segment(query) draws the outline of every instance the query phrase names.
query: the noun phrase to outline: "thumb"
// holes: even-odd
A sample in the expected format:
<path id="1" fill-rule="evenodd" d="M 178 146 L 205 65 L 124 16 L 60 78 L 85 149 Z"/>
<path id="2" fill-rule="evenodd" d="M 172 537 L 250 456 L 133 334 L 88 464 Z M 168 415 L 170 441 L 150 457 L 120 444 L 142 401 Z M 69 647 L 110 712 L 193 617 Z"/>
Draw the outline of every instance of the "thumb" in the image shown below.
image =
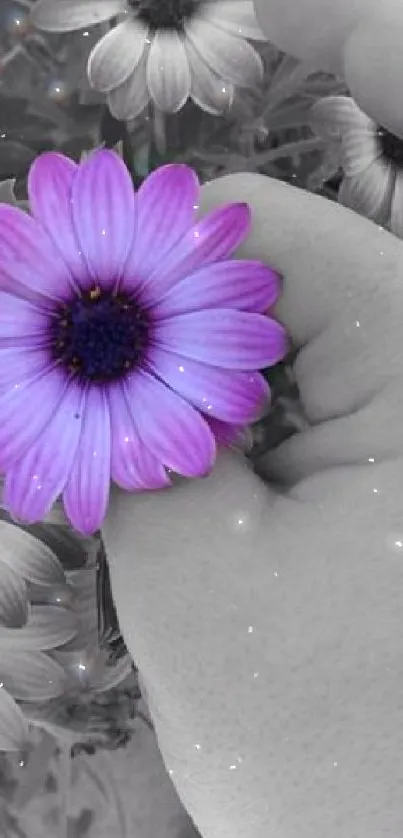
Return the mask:
<path id="1" fill-rule="evenodd" d="M 354 468 L 335 464 L 318 472 L 308 466 L 302 480 L 291 481 L 291 489 L 278 495 L 263 484 L 238 455 L 222 454 L 212 475 L 203 481 L 183 482 L 168 492 L 130 497 L 115 493 L 104 531 L 111 568 L 112 587 L 124 637 L 144 679 L 160 747 L 181 798 L 205 838 L 335 838 L 341 834 L 370 838 L 399 834 L 402 815 L 400 781 L 403 771 L 403 714 L 398 697 L 401 687 L 399 638 L 403 571 L 399 556 L 403 538 L 401 519 L 401 438 L 394 438 L 394 456 L 371 455 L 378 424 L 370 411 L 366 457 L 361 454 Z M 285 276 L 284 295 L 277 309 L 299 348 L 296 364 L 309 411 L 322 419 L 354 412 L 355 386 L 368 406 L 380 404 L 391 424 L 395 416 L 390 394 L 401 390 L 402 321 L 403 295 L 399 281 L 403 260 L 401 243 L 348 210 L 266 178 L 238 176 L 217 181 L 204 189 L 203 209 L 234 199 L 251 201 L 254 217 L 253 232 L 244 250 L 275 265 Z M 343 435 L 337 447 L 343 464 Z M 361 316 L 362 330 L 354 325 Z"/>

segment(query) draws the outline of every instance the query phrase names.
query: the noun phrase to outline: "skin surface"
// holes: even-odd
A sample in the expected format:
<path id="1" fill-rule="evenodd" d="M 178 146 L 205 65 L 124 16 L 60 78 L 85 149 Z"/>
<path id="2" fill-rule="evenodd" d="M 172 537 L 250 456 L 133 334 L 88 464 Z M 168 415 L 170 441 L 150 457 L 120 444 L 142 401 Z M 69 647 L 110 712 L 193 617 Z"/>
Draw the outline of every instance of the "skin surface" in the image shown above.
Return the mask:
<path id="1" fill-rule="evenodd" d="M 311 0 L 255 0 L 257 15 L 262 28 L 271 42 L 283 50 L 306 61 L 313 66 L 341 74 L 361 108 L 382 125 L 399 136 L 403 136 L 403 87 L 401 81 L 403 74 L 403 6 L 400 0 Z"/>
<path id="2" fill-rule="evenodd" d="M 105 531 L 114 594 L 125 640 L 141 670 L 162 753 L 176 788 L 204 838 L 396 838 L 403 834 L 403 724 L 401 642 L 403 592 L 403 371 L 403 243 L 351 211 L 295 188 L 256 175 L 236 175 L 209 184 L 203 190 L 202 211 L 232 200 L 247 200 L 253 208 L 253 230 L 240 255 L 263 259 L 284 274 L 284 292 L 275 313 L 286 324 L 298 350 L 295 367 L 304 404 L 312 426 L 266 458 L 262 466 L 274 481 L 270 489 L 233 453 L 221 454 L 211 477 L 195 482 L 183 482 L 165 492 L 136 497 L 115 493 Z"/>

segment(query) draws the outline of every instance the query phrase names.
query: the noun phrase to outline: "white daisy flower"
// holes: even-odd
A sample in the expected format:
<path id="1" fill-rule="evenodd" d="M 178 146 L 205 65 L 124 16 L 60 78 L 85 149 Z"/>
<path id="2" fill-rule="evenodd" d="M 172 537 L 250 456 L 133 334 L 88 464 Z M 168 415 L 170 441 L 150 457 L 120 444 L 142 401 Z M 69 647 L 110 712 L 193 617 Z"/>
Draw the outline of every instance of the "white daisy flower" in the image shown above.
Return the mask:
<path id="1" fill-rule="evenodd" d="M 38 0 L 32 14 L 34 24 L 40 29 L 51 32 L 69 32 L 114 19 L 116 24 L 96 45 L 89 57 L 88 74 L 91 85 L 98 91 L 106 94 L 111 113 L 118 119 L 133 119 L 144 110 L 150 99 L 161 112 L 177 113 L 190 97 L 202 109 L 212 114 L 222 113 L 231 105 L 236 87 L 253 87 L 261 80 L 263 69 L 261 58 L 247 39 L 267 41 L 258 24 L 252 0 Z"/>
<path id="2" fill-rule="evenodd" d="M 71 609 L 58 605 L 68 600 L 65 574 L 58 559 L 51 549 L 40 540 L 27 532 L 5 521 L 0 521 L 0 751 L 21 751 L 28 740 L 28 722 L 26 716 L 17 702 L 45 702 L 60 695 L 65 691 L 67 680 L 65 671 L 49 653 L 71 642 L 78 630 L 77 618 Z"/>
<path id="3" fill-rule="evenodd" d="M 344 175 L 339 194 L 339 202 L 389 229 L 396 235 L 403 238 L 403 139 L 396 136 L 377 123 L 363 112 L 352 98 L 344 96 L 332 96 L 319 100 L 312 108 L 312 126 L 316 133 L 327 143 L 331 151 L 338 147 L 340 166 Z"/>

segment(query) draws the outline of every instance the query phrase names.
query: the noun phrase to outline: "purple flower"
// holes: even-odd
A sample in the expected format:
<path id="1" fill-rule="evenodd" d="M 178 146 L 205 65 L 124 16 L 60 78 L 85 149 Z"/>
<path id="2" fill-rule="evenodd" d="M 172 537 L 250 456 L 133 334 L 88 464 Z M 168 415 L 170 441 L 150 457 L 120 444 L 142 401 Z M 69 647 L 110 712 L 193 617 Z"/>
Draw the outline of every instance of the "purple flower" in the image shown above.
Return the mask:
<path id="1" fill-rule="evenodd" d="M 279 296 L 279 276 L 260 262 L 228 260 L 249 230 L 250 216 L 247 204 L 229 204 L 196 221 L 199 185 L 193 170 L 183 165 L 168 165 L 154 172 L 135 195 L 128 171 L 116 153 L 105 150 L 94 152 L 80 166 L 58 153 L 43 154 L 33 163 L 28 180 L 31 215 L 11 206 L 0 205 L 0 471 L 5 474 L 4 501 L 11 514 L 27 523 L 42 519 L 60 494 L 68 517 L 76 529 L 87 534 L 100 528 L 106 511 L 111 480 L 128 491 L 159 489 L 170 485 L 169 470 L 187 477 L 202 477 L 213 467 L 216 450 L 215 430 L 243 426 L 256 418 L 269 396 L 268 385 L 256 370 L 277 363 L 287 351 L 285 328 L 264 314 Z"/>

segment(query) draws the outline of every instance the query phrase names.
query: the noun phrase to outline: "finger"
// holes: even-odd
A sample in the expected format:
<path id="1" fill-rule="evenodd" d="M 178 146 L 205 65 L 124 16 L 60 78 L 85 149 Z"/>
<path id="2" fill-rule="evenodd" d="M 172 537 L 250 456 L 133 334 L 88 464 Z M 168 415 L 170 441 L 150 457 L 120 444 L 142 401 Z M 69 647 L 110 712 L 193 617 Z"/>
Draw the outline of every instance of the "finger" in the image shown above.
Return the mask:
<path id="1" fill-rule="evenodd" d="M 368 220 L 337 204 L 265 176 L 250 174 L 235 174 L 207 183 L 202 190 L 200 206 L 202 214 L 228 202 L 245 201 L 250 205 L 252 212 L 252 230 L 247 240 L 240 250 L 242 258 L 260 259 L 274 266 L 283 276 L 285 280 L 282 296 L 277 306 L 277 313 L 289 330 L 297 346 L 302 346 L 323 330 L 340 311 L 348 307 L 352 312 L 352 320 L 360 304 L 376 295 L 377 300 L 390 299 L 402 293 L 403 246 L 401 241 Z"/>
<path id="2" fill-rule="evenodd" d="M 387 465 L 334 470 L 311 480 L 300 500 L 271 496 L 239 457 L 226 453 L 219 458 L 215 471 L 207 480 L 183 483 L 168 492 L 131 497 L 115 494 L 105 530 L 113 591 L 125 640 L 144 678 L 160 747 L 175 786 L 204 838 L 335 838 L 343 834 L 362 838 L 400 834 L 402 757 L 403 753 L 399 635 L 403 566 L 398 555 L 403 538 L 401 522 L 401 460 Z"/>
<path id="3" fill-rule="evenodd" d="M 291 437 L 274 449 L 267 452 L 258 462 L 258 473 L 269 480 L 290 486 L 309 475 L 343 465 L 358 465 L 377 463 L 403 454 L 403 424 L 401 420 L 403 412 L 403 388 L 393 386 L 351 414 L 328 420 L 307 428 Z"/>
<path id="4" fill-rule="evenodd" d="M 401 376 L 401 324 L 403 320 L 403 243 L 376 225 L 345 208 L 317 196 L 259 175 L 230 175 L 210 183 L 202 189 L 201 206 L 202 213 L 229 201 L 247 201 L 252 208 L 252 230 L 241 250 L 241 257 L 260 259 L 276 268 L 283 275 L 283 291 L 274 312 L 288 329 L 296 347 L 300 349 L 295 368 L 302 399 L 309 418 L 314 422 L 358 409 L 394 376 Z"/>

